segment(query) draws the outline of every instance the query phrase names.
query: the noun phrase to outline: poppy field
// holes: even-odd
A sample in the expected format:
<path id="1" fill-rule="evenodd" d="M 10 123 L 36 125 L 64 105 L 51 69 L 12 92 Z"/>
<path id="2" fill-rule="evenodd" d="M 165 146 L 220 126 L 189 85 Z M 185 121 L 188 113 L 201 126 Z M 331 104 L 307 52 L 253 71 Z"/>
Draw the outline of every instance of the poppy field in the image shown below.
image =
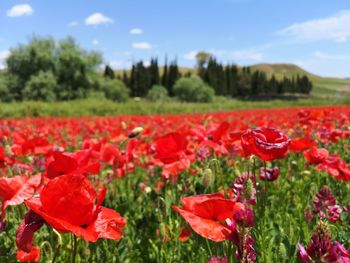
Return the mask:
<path id="1" fill-rule="evenodd" d="M 62 118 L 58 117 L 10 119 L 0 119 L 0 196 L 1 206 L 0 229 L 0 262 L 207 262 L 212 263 L 247 262 L 350 262 L 350 143 L 350 107 L 346 106 L 260 109 L 204 114 Z"/>

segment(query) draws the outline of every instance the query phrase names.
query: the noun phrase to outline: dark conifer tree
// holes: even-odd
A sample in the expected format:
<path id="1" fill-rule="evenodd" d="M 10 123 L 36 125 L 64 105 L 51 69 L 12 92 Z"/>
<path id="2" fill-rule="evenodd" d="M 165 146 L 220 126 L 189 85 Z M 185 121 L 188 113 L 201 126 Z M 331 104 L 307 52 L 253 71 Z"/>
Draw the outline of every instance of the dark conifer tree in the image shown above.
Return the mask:
<path id="1" fill-rule="evenodd" d="M 177 64 L 177 60 L 174 60 L 171 64 L 170 62 L 169 71 L 166 87 L 170 96 L 174 96 L 173 87 L 176 81 L 179 79 L 180 75 L 179 70 Z"/>
<path id="2" fill-rule="evenodd" d="M 150 77 L 150 84 L 151 86 L 160 84 L 160 78 L 158 64 L 158 60 L 156 58 L 152 58 L 150 64 L 149 68 L 148 66 Z"/>
<path id="3" fill-rule="evenodd" d="M 168 66 L 167 55 L 165 58 L 165 63 L 163 69 L 163 74 L 161 80 L 162 87 L 163 85 L 166 89 L 167 87 L 168 93 L 171 96 L 168 89 L 167 85 L 168 81 Z"/>
<path id="4" fill-rule="evenodd" d="M 104 73 L 104 77 L 107 78 L 113 79 L 115 78 L 115 74 L 112 68 L 108 65 L 106 65 L 105 68 Z"/>

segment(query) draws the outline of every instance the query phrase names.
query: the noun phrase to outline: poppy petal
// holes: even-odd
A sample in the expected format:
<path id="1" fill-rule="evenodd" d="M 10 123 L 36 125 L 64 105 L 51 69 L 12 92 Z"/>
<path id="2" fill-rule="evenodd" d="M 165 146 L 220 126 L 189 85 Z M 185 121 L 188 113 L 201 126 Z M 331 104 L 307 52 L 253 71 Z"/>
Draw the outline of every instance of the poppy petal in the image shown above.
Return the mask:
<path id="1" fill-rule="evenodd" d="M 121 238 L 122 232 L 122 228 L 126 223 L 126 221 L 120 214 L 113 210 L 108 208 L 102 207 L 100 207 L 100 210 L 95 221 L 88 227 L 87 231 L 89 231 L 97 233 L 97 238 L 104 238 L 116 240 L 120 240 Z"/>
<path id="2" fill-rule="evenodd" d="M 232 231 L 227 227 L 213 220 L 202 218 L 192 213 L 182 209 L 176 206 L 171 207 L 182 216 L 186 222 L 190 224 L 191 228 L 198 234 L 203 237 L 211 240 L 217 242 L 221 242 L 229 239 L 232 233 Z"/>

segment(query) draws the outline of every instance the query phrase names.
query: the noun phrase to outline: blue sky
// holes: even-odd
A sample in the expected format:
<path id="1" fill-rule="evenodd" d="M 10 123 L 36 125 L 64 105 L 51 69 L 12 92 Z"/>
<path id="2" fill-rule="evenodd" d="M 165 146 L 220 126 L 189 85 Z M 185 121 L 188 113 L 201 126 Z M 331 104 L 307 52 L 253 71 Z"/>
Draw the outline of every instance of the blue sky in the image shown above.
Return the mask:
<path id="1" fill-rule="evenodd" d="M 54 1 L 34 0 L 23 1 L 13 0 L 1 0 L 0 5 L 0 67 L 4 67 L 4 60 L 9 55 L 11 47 L 24 43 L 33 35 L 52 36 L 59 39 L 68 36 L 74 36 L 82 47 L 91 50 L 98 50 L 103 54 L 104 60 L 115 68 L 128 68 L 132 62 L 141 59 L 147 61 L 153 56 L 158 56 L 162 64 L 166 55 L 171 59 L 176 57 L 180 65 L 191 66 L 195 65 L 194 55 L 197 51 L 204 50 L 213 54 L 221 61 L 247 65 L 258 63 L 294 63 L 314 73 L 324 76 L 350 77 L 350 0 L 296 0 L 292 1 L 262 0 L 97 0 Z"/>

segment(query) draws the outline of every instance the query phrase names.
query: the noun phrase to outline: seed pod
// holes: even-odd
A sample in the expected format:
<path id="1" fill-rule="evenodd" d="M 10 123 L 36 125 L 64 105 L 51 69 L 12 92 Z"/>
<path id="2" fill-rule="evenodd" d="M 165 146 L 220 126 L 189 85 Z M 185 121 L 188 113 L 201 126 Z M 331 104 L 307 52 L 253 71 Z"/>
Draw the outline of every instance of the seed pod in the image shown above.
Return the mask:
<path id="1" fill-rule="evenodd" d="M 144 129 L 143 127 L 138 127 L 134 128 L 129 134 L 128 137 L 131 138 L 137 137 L 137 136 L 141 134 Z"/>

